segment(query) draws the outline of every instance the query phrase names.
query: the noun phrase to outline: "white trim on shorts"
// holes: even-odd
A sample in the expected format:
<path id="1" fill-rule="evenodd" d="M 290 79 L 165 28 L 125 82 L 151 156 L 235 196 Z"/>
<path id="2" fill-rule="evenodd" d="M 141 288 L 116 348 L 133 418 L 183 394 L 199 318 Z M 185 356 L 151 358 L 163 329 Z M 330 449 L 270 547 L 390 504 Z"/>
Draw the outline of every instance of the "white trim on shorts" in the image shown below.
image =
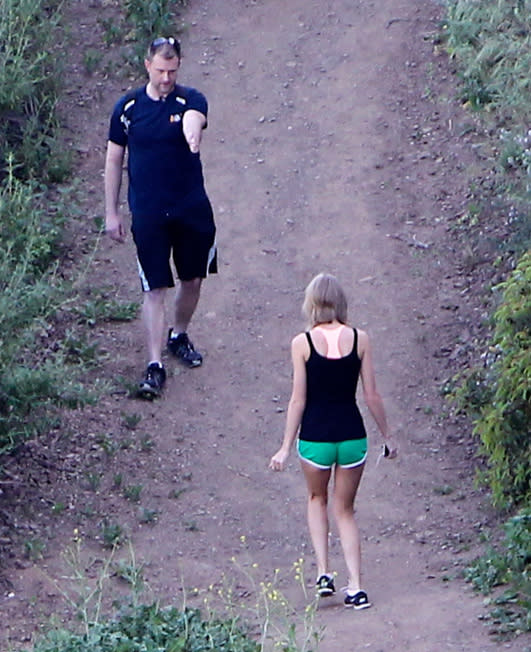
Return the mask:
<path id="1" fill-rule="evenodd" d="M 147 292 L 151 290 L 148 280 L 141 265 L 141 264 L 139 259 L 137 255 L 137 261 L 138 271 L 143 291 Z"/>
<path id="2" fill-rule="evenodd" d="M 216 256 L 217 252 L 217 248 L 216 241 L 214 241 L 214 242 L 210 248 L 208 254 L 206 267 L 205 272 L 205 278 L 208 277 L 209 273 L 210 267 Z"/>

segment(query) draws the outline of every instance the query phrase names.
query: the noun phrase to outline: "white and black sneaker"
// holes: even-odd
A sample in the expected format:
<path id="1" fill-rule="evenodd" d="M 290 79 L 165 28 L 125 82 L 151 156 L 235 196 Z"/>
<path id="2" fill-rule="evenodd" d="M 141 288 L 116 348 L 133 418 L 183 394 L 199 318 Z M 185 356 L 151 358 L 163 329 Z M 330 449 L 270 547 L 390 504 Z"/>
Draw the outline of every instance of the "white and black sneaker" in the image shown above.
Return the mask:
<path id="1" fill-rule="evenodd" d="M 334 577 L 323 573 L 317 580 L 316 585 L 317 595 L 320 597 L 327 597 L 332 596 L 335 592 L 335 588 L 333 578 Z"/>
<path id="2" fill-rule="evenodd" d="M 348 589 L 344 589 L 346 595 L 344 601 L 345 607 L 360 610 L 368 608 L 371 606 L 366 592 L 361 590 L 357 592 L 351 591 Z"/>
<path id="3" fill-rule="evenodd" d="M 183 332 L 176 335 L 173 332 L 171 328 L 168 335 L 167 348 L 181 363 L 190 368 L 199 367 L 202 363 L 202 357 L 200 353 L 196 351 L 186 332 Z"/>
<path id="4" fill-rule="evenodd" d="M 162 364 L 155 362 L 151 362 L 147 368 L 144 378 L 139 384 L 137 393 L 139 397 L 151 400 L 159 396 L 166 380 L 166 372 Z"/>

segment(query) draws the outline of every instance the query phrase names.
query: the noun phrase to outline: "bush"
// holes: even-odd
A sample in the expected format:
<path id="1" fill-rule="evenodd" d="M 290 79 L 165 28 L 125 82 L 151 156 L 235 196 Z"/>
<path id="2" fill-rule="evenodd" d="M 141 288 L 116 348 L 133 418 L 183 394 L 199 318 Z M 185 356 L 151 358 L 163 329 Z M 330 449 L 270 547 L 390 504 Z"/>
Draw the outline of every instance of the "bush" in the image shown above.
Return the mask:
<path id="1" fill-rule="evenodd" d="M 531 439 L 528 434 L 531 415 L 531 253 L 526 253 L 509 279 L 496 288 L 503 293 L 503 300 L 494 314 L 494 332 L 492 341 L 485 356 L 485 368 L 471 370 L 457 394 L 459 402 L 469 414 L 475 414 L 474 433 L 481 439 L 481 451 L 487 456 L 488 467 L 484 475 L 492 491 L 493 502 L 496 506 L 506 508 L 518 503 L 529 504 L 531 497 Z"/>
<path id="2" fill-rule="evenodd" d="M 33 652 L 146 652 L 159 650 L 169 652 L 259 652 L 259 645 L 245 634 L 235 621 L 202 620 L 199 610 L 187 609 L 180 611 L 173 607 L 161 608 L 156 604 L 131 607 L 115 621 L 93 624 L 85 634 L 76 634 L 66 630 L 51 630 L 44 639 L 33 648 Z"/>
<path id="3" fill-rule="evenodd" d="M 492 402 L 482 407 L 481 416 L 475 424 L 474 433 L 481 437 L 482 448 L 488 457 L 489 463 L 487 477 L 493 493 L 494 505 L 506 506 L 522 502 L 527 503 L 531 497 L 531 439 L 528 434 L 531 421 L 531 253 L 524 255 L 510 278 L 499 286 L 503 293 L 503 302 L 494 314 L 495 328 L 493 342 L 495 357 L 492 367 Z"/>

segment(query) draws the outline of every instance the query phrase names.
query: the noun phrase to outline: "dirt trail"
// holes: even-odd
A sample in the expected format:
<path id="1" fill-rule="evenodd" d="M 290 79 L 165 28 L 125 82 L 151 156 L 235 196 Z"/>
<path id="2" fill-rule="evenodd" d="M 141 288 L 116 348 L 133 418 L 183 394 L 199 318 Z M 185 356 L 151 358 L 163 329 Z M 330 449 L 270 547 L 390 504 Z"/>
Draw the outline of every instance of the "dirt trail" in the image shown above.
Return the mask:
<path id="1" fill-rule="evenodd" d="M 265 581 L 276 567 L 289 576 L 292 563 L 303 555 L 309 584 L 315 578 L 306 526 L 303 480 L 294 456 L 286 474 L 268 473 L 267 461 L 281 439 L 290 387 L 289 340 L 301 328 L 300 307 L 304 285 L 322 269 L 336 273 L 349 292 L 351 321 L 372 334 L 378 381 L 392 427 L 401 441 L 400 459 L 376 466 L 378 434 L 367 416 L 372 446 L 356 509 L 363 537 L 364 581 L 374 607 L 362 613 L 345 612 L 339 595 L 321 606 L 316 620 L 326 631 L 321 649 L 328 652 L 350 649 L 431 651 L 520 649 L 520 643 L 495 643 L 479 620 L 483 604 L 458 577 L 464 561 L 473 555 L 478 535 L 490 514 L 487 503 L 473 488 L 469 440 L 446 415 L 438 388 L 450 371 L 448 360 L 458 358 L 465 325 L 476 314 L 454 265 L 444 221 L 458 211 L 467 186 L 463 170 L 477 163 L 457 134 L 466 117 L 443 97 L 452 97 L 452 82 L 444 57 L 436 57 L 429 37 L 436 29 L 440 6 L 423 0 L 288 0 L 194 0 L 188 10 L 181 81 L 204 90 L 212 107 L 202 149 L 207 185 L 215 210 L 219 232 L 220 274 L 208 280 L 189 333 L 206 360 L 201 369 L 186 372 L 168 360 L 170 375 L 163 400 L 150 404 L 115 395 L 72 420 L 72 428 L 92 445 L 85 459 L 99 464 L 95 435 L 124 436 L 123 413 L 142 417 L 133 439 L 147 433 L 155 443 L 149 452 L 124 448 L 109 461 L 96 497 L 80 484 L 72 485 L 67 469 L 49 493 L 69 490 L 70 511 L 57 521 L 57 533 L 77 525 L 95 551 L 99 524 L 104 517 L 120 523 L 132 536 L 135 552 L 153 591 L 163 601 L 181 600 L 183 585 L 189 594 L 234 571 L 230 558 L 256 562 Z M 87 188 L 87 215 L 102 213 L 101 176 L 108 115 L 115 100 L 126 86 L 109 77 L 99 83 L 100 100 L 72 138 L 86 155 L 80 173 Z M 11 597 L 2 599 L 1 610 L 14 621 L 5 638 L 15 644 L 52 610 L 61 613 L 61 599 L 32 564 L 20 564 L 12 578 Z M 112 356 L 102 371 L 136 379 L 145 364 L 140 322 L 102 329 L 95 334 Z M 121 248 L 104 241 L 96 259 L 94 282 L 113 283 L 120 299 L 139 298 L 131 240 Z M 140 525 L 138 509 L 113 489 L 113 478 L 120 471 L 128 484 L 143 484 L 140 508 L 157 509 L 157 523 Z M 61 575 L 61 534 L 40 564 L 51 575 Z M 340 586 L 345 574 L 336 531 L 332 524 L 332 558 Z M 305 604 L 300 592 L 285 580 L 283 586 L 301 612 Z M 95 24 L 94 9 L 79 9 L 81 28 Z M 82 506 L 98 501 L 96 516 L 81 518 Z"/>

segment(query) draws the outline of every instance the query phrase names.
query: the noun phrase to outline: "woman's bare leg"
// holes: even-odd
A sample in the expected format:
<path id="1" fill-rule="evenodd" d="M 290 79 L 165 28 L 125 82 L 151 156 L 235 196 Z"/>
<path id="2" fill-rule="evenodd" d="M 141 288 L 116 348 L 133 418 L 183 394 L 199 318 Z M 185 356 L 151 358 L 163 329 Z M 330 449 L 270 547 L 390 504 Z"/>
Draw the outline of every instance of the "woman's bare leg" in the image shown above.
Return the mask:
<path id="1" fill-rule="evenodd" d="M 345 560 L 349 576 L 348 589 L 358 592 L 361 588 L 361 549 L 359 531 L 354 515 L 354 502 L 365 464 L 352 468 L 336 467 L 335 476 L 333 507 Z"/>
<path id="2" fill-rule="evenodd" d="M 328 484 L 331 473 L 330 469 L 325 470 L 317 468 L 302 460 L 301 462 L 308 489 L 308 501 L 307 510 L 308 524 L 317 562 L 317 573 L 318 577 L 328 573 L 328 537 L 329 527 L 327 510 L 328 494 Z"/>

